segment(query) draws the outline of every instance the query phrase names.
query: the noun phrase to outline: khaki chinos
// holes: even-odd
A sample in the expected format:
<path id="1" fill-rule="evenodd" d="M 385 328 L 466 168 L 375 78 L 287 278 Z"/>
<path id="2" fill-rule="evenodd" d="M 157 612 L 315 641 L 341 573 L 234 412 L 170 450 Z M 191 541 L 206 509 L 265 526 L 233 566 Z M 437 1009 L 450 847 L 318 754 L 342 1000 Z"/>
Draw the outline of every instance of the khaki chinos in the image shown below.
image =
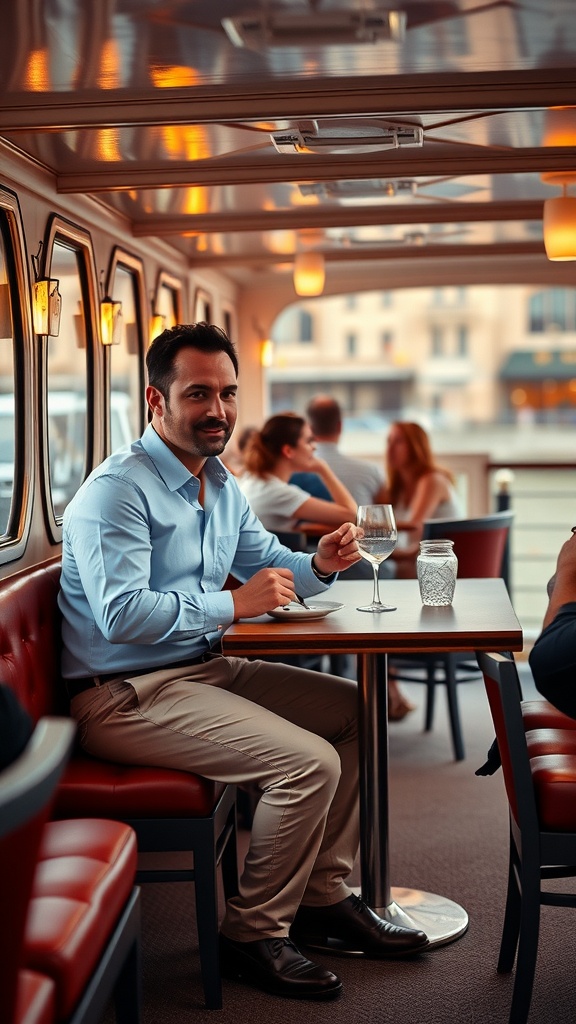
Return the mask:
<path id="1" fill-rule="evenodd" d="M 254 814 L 250 843 L 240 881 L 239 895 L 228 903 L 222 931 L 237 942 L 286 935 L 299 905 L 328 905 L 346 898 L 350 892 L 344 881 L 352 869 L 359 842 L 358 807 L 357 700 L 355 681 L 276 663 L 229 658 L 214 654 L 198 665 L 154 671 L 131 678 L 124 676 L 83 691 L 71 701 L 72 714 L 78 722 L 80 739 L 87 753 L 112 761 L 186 770 L 228 783 L 253 783 L 262 794 Z"/>

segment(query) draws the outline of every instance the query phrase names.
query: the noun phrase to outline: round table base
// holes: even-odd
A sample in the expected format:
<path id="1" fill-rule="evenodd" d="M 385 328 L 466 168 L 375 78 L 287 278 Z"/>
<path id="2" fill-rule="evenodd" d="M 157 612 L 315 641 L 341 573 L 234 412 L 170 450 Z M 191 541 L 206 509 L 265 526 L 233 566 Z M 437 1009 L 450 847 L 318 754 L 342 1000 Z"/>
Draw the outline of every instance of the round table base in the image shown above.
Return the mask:
<path id="1" fill-rule="evenodd" d="M 457 939 L 467 931 L 469 920 L 468 915 L 464 908 L 443 896 L 418 890 L 395 887 L 391 889 L 392 903 L 386 908 L 375 908 L 380 915 L 395 924 L 424 931 L 428 936 L 430 943 L 428 948 L 444 945 Z"/>
<path id="2" fill-rule="evenodd" d="M 430 939 L 425 951 L 450 943 L 464 934 L 468 927 L 469 920 L 466 911 L 458 904 L 442 896 L 418 890 L 394 887 L 391 891 L 392 901 L 387 908 L 374 908 L 380 916 L 397 925 L 424 931 Z M 329 938 L 326 944 L 315 944 L 308 947 L 320 951 L 346 956 L 361 957 L 365 955 L 362 951 L 347 946 L 342 941 Z"/>

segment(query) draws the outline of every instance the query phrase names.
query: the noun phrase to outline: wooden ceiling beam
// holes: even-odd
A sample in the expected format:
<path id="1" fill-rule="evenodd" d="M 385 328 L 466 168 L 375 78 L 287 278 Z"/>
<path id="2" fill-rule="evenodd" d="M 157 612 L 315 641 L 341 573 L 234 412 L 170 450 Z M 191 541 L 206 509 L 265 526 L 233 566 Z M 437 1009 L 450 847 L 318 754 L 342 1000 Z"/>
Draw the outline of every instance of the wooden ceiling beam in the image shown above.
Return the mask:
<path id="1" fill-rule="evenodd" d="M 0 132 L 55 131 L 161 124 L 202 124 L 236 121 L 254 121 L 341 116 L 344 108 L 349 116 L 384 116 L 445 111 L 470 111 L 542 108 L 567 104 L 567 97 L 576 95 L 576 69 L 572 67 L 534 70 L 436 74 L 355 76 L 284 78 L 255 82 L 214 83 L 186 88 L 129 90 L 85 90 L 74 92 L 5 93 L 0 102 Z"/>
<path id="2" fill-rule="evenodd" d="M 395 246 L 388 245 L 356 248 L 352 246 L 337 249 L 315 250 L 323 253 L 326 263 L 364 262 L 430 259 L 513 257 L 518 257 L 544 254 L 543 241 L 517 242 L 510 242 L 483 244 L 427 244 L 419 245 L 406 243 Z M 266 253 L 261 255 L 245 253 L 234 255 L 211 256 L 203 253 L 189 257 L 191 267 L 198 266 L 207 269 L 239 266 L 245 269 L 255 270 L 268 268 L 273 265 L 291 267 L 294 257 L 281 254 Z"/>
<path id="3" fill-rule="evenodd" d="M 246 213 L 191 214 L 151 217 L 142 222 L 133 222 L 132 232 L 136 237 L 176 235 L 188 232 L 217 233 L 256 232 L 308 228 L 353 227 L 369 225 L 438 224 L 492 221 L 542 221 L 543 200 L 526 200 L 514 202 L 436 202 L 426 199 L 415 200 L 410 204 L 399 204 L 360 206 L 306 206 L 293 210 L 265 211 L 254 210 Z"/>
<path id="4" fill-rule="evenodd" d="M 181 161 L 173 161 L 152 167 L 143 166 L 141 162 L 120 168 L 108 163 L 102 170 L 78 171 L 58 175 L 56 180 L 59 193 L 93 193 L 148 188 L 208 186 L 238 184 L 316 182 L 374 178 L 408 178 L 449 176 L 453 177 L 510 173 L 535 173 L 557 171 L 574 171 L 576 160 L 572 147 L 548 147 L 508 149 L 485 146 L 446 146 L 432 141 L 421 148 L 406 147 L 398 150 L 350 155 L 321 155 L 309 154 L 285 156 L 279 154 L 207 159 L 185 164 Z"/>

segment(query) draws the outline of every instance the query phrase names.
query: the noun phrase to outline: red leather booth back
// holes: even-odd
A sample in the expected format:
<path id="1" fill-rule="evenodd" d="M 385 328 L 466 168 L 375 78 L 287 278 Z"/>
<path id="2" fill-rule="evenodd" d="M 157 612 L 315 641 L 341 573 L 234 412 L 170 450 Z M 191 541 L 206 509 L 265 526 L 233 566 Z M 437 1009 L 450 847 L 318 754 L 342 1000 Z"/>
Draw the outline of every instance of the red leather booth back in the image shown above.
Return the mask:
<path id="1" fill-rule="evenodd" d="M 68 714 L 68 707 L 60 672 L 60 614 L 57 603 L 61 566 L 59 560 L 24 572 L 0 582 L 0 679 L 13 689 L 35 721 L 47 714 Z M 63 697 L 60 704 L 57 695 Z"/>

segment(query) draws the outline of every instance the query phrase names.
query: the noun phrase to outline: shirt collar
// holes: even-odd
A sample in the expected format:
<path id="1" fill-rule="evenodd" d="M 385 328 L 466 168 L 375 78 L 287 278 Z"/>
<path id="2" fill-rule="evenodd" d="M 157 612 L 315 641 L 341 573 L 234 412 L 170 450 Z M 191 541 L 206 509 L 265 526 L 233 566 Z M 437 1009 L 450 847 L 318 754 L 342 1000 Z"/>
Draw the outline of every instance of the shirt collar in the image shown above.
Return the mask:
<path id="1" fill-rule="evenodd" d="M 170 491 L 178 490 L 191 480 L 197 479 L 184 465 L 171 450 L 157 433 L 150 423 L 146 428 L 141 438 L 142 446 L 154 464 L 159 474 Z M 221 462 L 217 457 L 208 457 L 204 467 L 204 472 L 219 486 L 223 486 L 230 475 Z"/>

